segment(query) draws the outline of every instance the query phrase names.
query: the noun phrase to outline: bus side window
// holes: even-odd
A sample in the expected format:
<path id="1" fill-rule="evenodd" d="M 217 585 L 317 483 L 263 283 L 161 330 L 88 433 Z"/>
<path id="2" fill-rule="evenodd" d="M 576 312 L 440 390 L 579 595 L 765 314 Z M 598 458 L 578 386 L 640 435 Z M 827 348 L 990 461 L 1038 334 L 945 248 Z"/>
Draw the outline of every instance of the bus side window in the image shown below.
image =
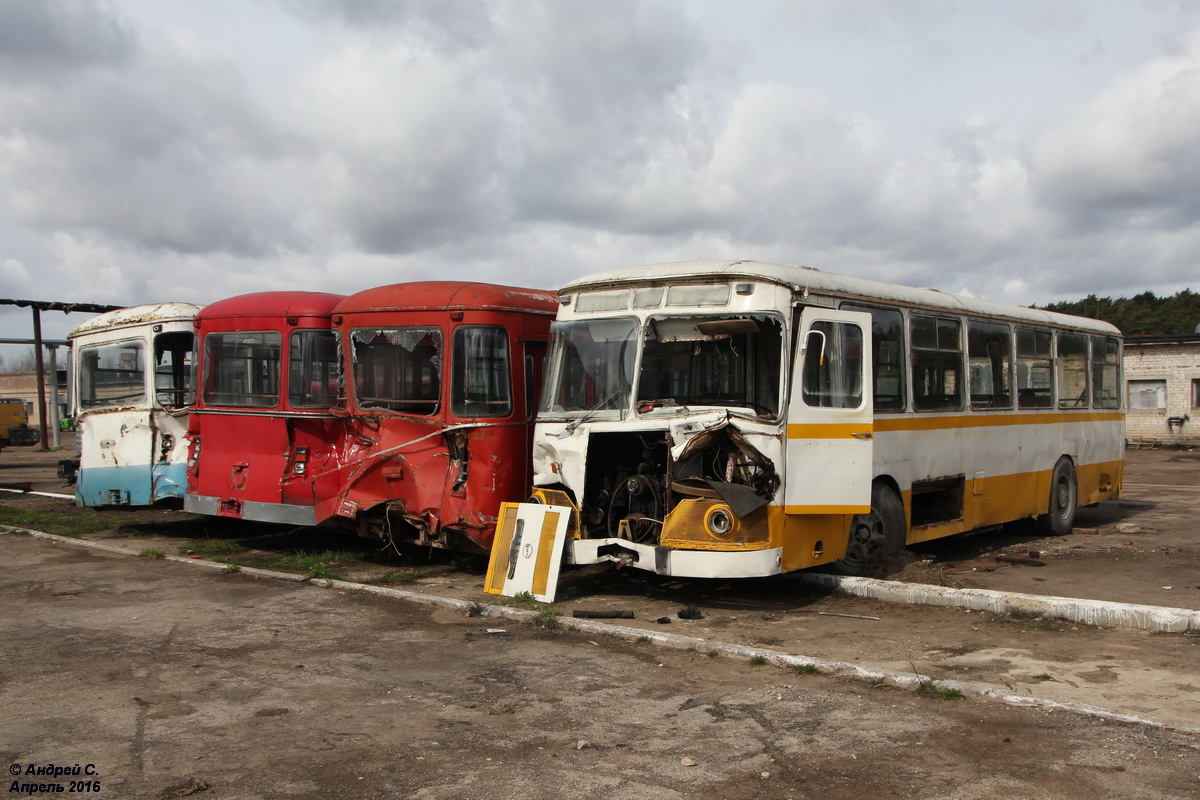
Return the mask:
<path id="1" fill-rule="evenodd" d="M 872 336 L 874 404 L 873 411 L 905 411 L 906 397 L 904 355 L 905 350 L 903 316 L 898 310 L 848 304 L 843 304 L 840 310 L 866 312 L 872 316 Z"/>
<path id="2" fill-rule="evenodd" d="M 976 410 L 997 409 L 1008 409 L 1012 407 L 1011 383 L 1012 335 L 1008 324 L 1000 322 L 988 322 L 977 320 L 968 320 L 968 359 L 970 382 L 970 398 L 971 408 Z"/>
<path id="3" fill-rule="evenodd" d="M 857 408 L 862 404 L 861 362 L 862 358 L 862 330 L 856 325 L 826 321 L 814 322 L 807 334 L 808 340 L 802 368 L 802 390 L 805 404 L 812 407 Z"/>
<path id="4" fill-rule="evenodd" d="M 1118 339 L 1097 336 L 1092 338 L 1092 390 L 1094 407 L 1109 409 L 1119 408 L 1121 403 L 1120 352 Z"/>
<path id="5" fill-rule="evenodd" d="M 1089 407 L 1088 364 L 1088 337 L 1083 334 L 1060 332 L 1056 336 L 1057 388 L 1060 408 L 1085 408 Z"/>
<path id="6" fill-rule="evenodd" d="M 917 411 L 944 410 L 956 410 L 963 408 L 963 353 L 960 321 L 956 319 L 912 314 L 910 318 L 914 406 Z"/>
<path id="7" fill-rule="evenodd" d="M 1018 407 L 1022 409 L 1033 408 L 1050 408 L 1053 404 L 1053 389 L 1051 351 L 1051 338 L 1050 331 L 1026 328 L 1017 328 L 1017 383 Z"/>

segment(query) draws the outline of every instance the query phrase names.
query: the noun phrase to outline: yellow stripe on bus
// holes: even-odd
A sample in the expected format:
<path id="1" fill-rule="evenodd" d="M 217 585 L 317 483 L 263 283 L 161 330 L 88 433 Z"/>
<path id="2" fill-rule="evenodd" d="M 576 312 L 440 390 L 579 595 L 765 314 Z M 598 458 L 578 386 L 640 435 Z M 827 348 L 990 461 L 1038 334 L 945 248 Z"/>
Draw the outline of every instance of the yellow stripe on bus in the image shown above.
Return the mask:
<path id="1" fill-rule="evenodd" d="M 858 423 L 840 423 L 822 424 L 818 423 L 788 424 L 787 429 L 787 435 L 789 439 L 827 439 L 868 438 L 872 433 L 872 424 L 869 419 Z"/>
<path id="2" fill-rule="evenodd" d="M 916 417 L 876 418 L 874 422 L 875 428 L 878 432 L 919 431 L 1010 426 L 1063 424 L 1093 422 L 1117 422 L 1125 418 L 1123 412 L 1044 412 L 1046 413 L 1004 414 L 979 413 L 967 415 Z"/>
<path id="3" fill-rule="evenodd" d="M 870 512 L 871 508 L 868 503 L 867 505 L 787 505 L 784 509 L 787 514 L 825 515 L 832 514 L 857 514 Z"/>

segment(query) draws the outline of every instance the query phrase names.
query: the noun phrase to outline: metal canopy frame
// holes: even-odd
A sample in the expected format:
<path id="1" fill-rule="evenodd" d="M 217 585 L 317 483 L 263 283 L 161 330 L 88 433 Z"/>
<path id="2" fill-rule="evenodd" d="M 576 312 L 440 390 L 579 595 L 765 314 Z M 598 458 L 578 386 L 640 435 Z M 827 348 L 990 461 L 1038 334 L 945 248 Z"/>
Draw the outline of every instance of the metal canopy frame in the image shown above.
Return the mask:
<path id="1" fill-rule="evenodd" d="M 38 410 L 40 433 L 40 445 L 43 450 L 48 449 L 46 411 L 45 382 L 45 366 L 43 356 L 43 347 L 50 347 L 52 363 L 57 346 L 66 342 L 57 341 L 47 342 L 43 340 L 41 333 L 41 312 L 45 311 L 102 313 L 119 309 L 123 306 L 57 301 L 42 301 L 0 298 L 0 305 L 8 305 L 31 308 L 33 315 L 33 342 L 35 350 L 38 396 Z M 20 343 L 24 340 L 0 340 L 6 343 Z M 56 419 L 55 421 L 56 446 L 58 428 Z M 55 391 L 55 406 L 57 409 L 57 391 Z M 55 371 L 57 380 L 57 369 L 55 364 Z"/>

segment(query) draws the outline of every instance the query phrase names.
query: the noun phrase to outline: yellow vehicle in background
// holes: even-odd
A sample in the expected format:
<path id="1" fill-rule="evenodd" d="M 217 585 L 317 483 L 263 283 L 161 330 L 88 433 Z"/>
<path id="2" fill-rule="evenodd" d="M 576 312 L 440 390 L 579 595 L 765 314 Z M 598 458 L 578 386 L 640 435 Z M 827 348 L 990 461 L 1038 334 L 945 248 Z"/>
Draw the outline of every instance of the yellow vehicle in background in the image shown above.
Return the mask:
<path id="1" fill-rule="evenodd" d="M 29 444 L 36 442 L 36 430 L 34 438 L 30 440 L 27 432 L 35 430 L 29 427 L 24 401 L 13 398 L 0 398 L 0 447 Z"/>

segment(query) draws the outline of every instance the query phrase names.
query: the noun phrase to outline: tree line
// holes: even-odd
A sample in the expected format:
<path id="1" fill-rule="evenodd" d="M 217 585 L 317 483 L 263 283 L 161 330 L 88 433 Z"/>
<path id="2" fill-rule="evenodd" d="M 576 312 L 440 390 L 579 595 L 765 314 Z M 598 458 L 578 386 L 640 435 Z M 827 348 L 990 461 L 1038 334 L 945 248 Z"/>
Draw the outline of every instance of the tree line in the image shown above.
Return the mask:
<path id="1" fill-rule="evenodd" d="M 1200 321 L 1200 294 L 1185 289 L 1169 297 L 1159 297 L 1149 291 L 1127 298 L 1115 299 L 1090 295 L 1081 300 L 1060 302 L 1036 307 L 1052 311 L 1097 319 L 1114 324 L 1126 336 L 1165 335 L 1181 335 L 1195 333 Z"/>

